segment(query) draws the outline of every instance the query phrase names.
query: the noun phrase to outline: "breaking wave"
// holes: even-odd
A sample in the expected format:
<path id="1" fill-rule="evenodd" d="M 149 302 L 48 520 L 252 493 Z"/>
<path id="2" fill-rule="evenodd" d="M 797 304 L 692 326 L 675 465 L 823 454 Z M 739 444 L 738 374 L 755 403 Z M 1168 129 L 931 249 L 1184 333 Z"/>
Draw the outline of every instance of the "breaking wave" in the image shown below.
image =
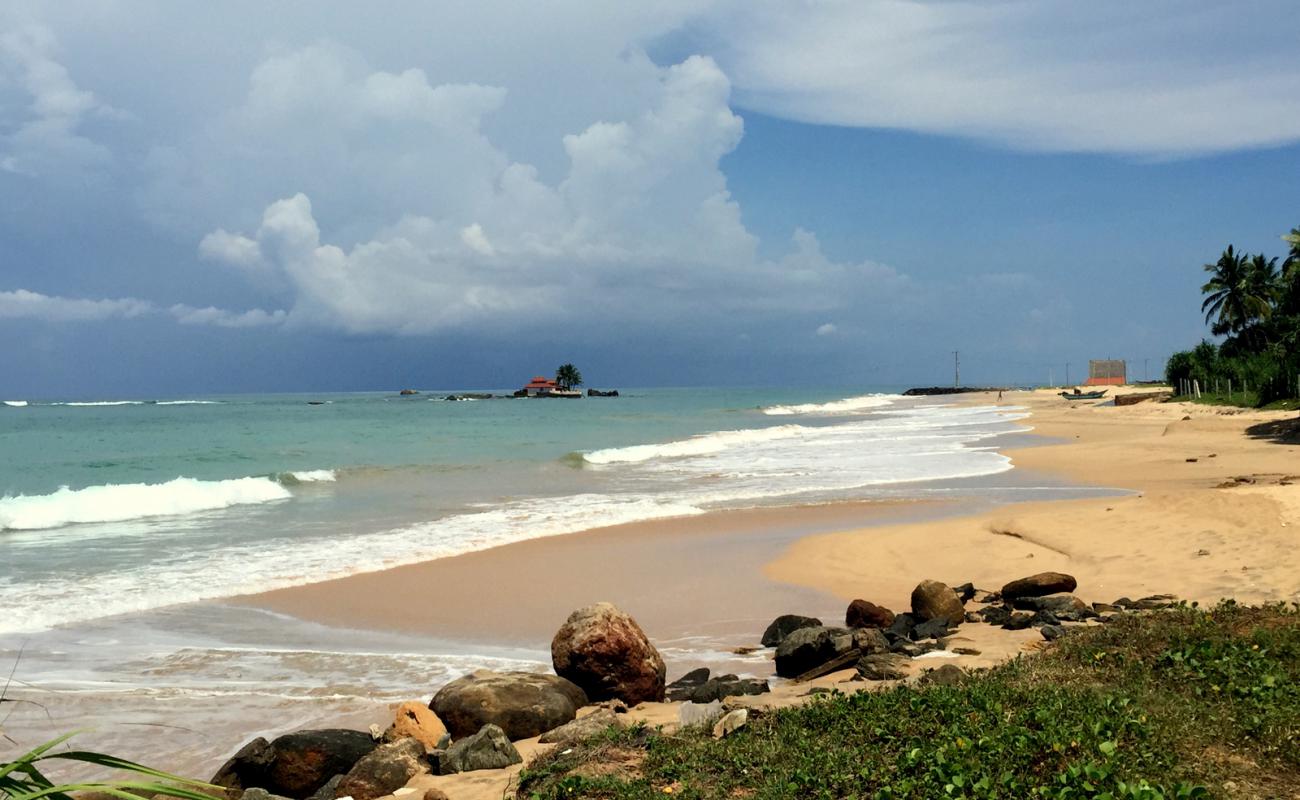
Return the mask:
<path id="1" fill-rule="evenodd" d="M 719 453 L 736 446 L 796 437 L 802 434 L 806 429 L 797 425 L 786 425 L 770 428 L 723 431 L 705 434 L 687 439 L 660 444 L 650 444 L 597 450 L 583 455 L 585 461 L 592 464 L 634 463 L 660 458 L 675 458 L 706 455 Z"/>
<path id="2" fill-rule="evenodd" d="M 815 404 L 781 405 L 762 408 L 763 414 L 779 416 L 786 415 L 819 414 L 831 415 L 852 413 L 892 405 L 900 396 L 897 395 L 874 394 L 843 399 L 826 403 Z"/>

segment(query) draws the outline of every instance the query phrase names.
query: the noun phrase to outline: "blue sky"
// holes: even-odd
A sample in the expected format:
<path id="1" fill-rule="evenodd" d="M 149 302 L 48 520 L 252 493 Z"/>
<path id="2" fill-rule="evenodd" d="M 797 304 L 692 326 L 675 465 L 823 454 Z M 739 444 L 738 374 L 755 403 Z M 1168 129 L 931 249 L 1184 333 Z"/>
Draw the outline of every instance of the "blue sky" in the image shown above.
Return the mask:
<path id="1" fill-rule="evenodd" d="M 363 14 L 342 3 L 225 4 L 113 2 L 17 3 L 0 10 L 0 390 L 6 398 L 423 387 L 506 387 L 570 359 L 597 385 L 805 383 L 851 385 L 936 383 L 951 380 L 951 350 L 962 350 L 963 378 L 983 384 L 1043 381 L 1093 357 L 1129 357 L 1133 377 L 1206 333 L 1198 315 L 1200 267 L 1227 245 L 1281 254 L 1279 235 L 1300 223 L 1300 22 L 1287 3 L 1117 2 L 662 2 L 627 8 L 495 1 L 468 8 L 393 2 Z"/>

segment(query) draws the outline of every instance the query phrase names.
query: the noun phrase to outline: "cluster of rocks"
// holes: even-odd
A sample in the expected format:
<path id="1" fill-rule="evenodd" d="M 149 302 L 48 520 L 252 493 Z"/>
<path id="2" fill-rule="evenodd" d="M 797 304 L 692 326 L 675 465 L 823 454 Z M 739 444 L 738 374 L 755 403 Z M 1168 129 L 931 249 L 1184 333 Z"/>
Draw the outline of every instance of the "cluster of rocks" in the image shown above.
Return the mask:
<path id="1" fill-rule="evenodd" d="M 1169 594 L 1133 600 L 1124 597 L 1110 604 L 1088 604 L 1072 594 L 1078 586 L 1075 577 L 1061 573 L 1046 572 L 1009 582 L 998 592 L 980 592 L 970 582 L 954 587 L 935 580 L 924 580 L 911 592 L 910 611 L 898 613 L 864 599 L 856 599 L 847 607 L 844 627 L 824 625 L 820 619 L 791 614 L 780 616 L 769 625 L 761 639 L 763 646 L 775 648 L 776 674 L 801 682 L 854 666 L 860 678 L 871 680 L 898 680 L 906 678 L 908 661 L 947 646 L 947 639 L 964 622 L 982 622 L 1013 630 L 1038 628 L 1045 639 L 1053 641 L 1066 633 L 1066 623 L 1107 622 L 1120 612 L 1165 607 L 1177 601 Z M 927 680 L 950 680 L 961 672 L 952 664 L 928 674 Z M 966 605 L 974 600 L 982 606 L 969 612 Z M 954 648 L 955 654 L 976 654 L 969 649 Z"/>
<path id="2" fill-rule="evenodd" d="M 554 636 L 551 649 L 555 675 L 521 672 L 477 671 L 452 681 L 435 694 L 429 705 L 410 701 L 397 707 L 393 723 L 384 731 L 375 725 L 370 732 L 337 729 L 296 731 L 273 739 L 258 738 L 244 745 L 211 779 L 211 783 L 225 789 L 228 800 L 339 800 L 369 800 L 393 793 L 419 774 L 441 775 L 510 766 L 522 762 L 514 741 L 540 736 L 543 743 L 575 741 L 612 725 L 622 724 L 616 712 L 645 701 L 663 701 L 666 690 L 664 661 L 636 621 L 609 603 L 600 603 L 575 611 Z M 732 683 L 706 679 L 714 695 L 732 691 Z M 607 706 L 578 718 L 580 708 L 605 700 Z M 430 792 L 424 800 L 436 800 L 439 793 Z"/>

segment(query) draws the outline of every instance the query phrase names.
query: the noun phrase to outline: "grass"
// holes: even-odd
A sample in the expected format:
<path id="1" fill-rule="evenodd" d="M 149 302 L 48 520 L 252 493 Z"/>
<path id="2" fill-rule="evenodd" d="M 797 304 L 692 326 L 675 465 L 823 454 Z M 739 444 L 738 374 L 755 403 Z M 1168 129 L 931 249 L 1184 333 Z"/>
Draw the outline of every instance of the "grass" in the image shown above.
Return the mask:
<path id="1" fill-rule="evenodd" d="M 730 737 L 716 741 L 699 731 L 670 735 L 646 729 L 611 730 L 570 750 L 541 757 L 520 776 L 519 798 L 756 798 L 1021 798 L 1141 800 L 1212 797 L 1251 798 L 1289 796 L 1300 783 L 1300 611 L 1287 607 L 1249 608 L 1226 603 L 1208 612 L 1186 607 L 1121 618 L 1107 625 L 1076 630 L 1046 650 L 973 675 L 959 686 L 902 687 L 883 691 L 818 696 L 806 705 L 764 714 Z"/>
<path id="2" fill-rule="evenodd" d="M 1225 392 L 1216 393 L 1210 392 L 1203 392 L 1200 398 L 1185 395 L 1173 397 L 1173 400 L 1206 405 L 1271 410 L 1295 410 L 1300 409 L 1300 399 L 1282 399 L 1260 406 L 1258 393 L 1251 391 L 1244 392 L 1237 390 L 1230 395 Z"/>
<path id="3" fill-rule="evenodd" d="M 45 743 L 7 762 L 0 762 L 0 800 L 65 800 L 94 795 L 130 800 L 139 800 L 143 797 L 173 797 L 185 800 L 211 800 L 221 788 L 153 769 L 113 756 L 95 752 L 60 749 L 74 734 L 68 734 Z M 81 762 L 140 776 L 136 779 L 67 783 L 56 783 L 45 774 L 45 767 L 57 761 Z"/>

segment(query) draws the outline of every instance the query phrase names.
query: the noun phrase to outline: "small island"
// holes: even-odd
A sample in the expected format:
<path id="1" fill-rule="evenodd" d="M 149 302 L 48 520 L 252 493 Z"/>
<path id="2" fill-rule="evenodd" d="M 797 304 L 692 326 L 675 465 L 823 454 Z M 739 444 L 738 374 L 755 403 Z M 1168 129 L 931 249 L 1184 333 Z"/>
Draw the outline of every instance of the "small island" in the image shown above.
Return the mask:
<path id="1" fill-rule="evenodd" d="M 573 363 L 566 363 L 557 368 L 554 379 L 543 376 L 535 376 L 523 387 L 514 393 L 514 397 L 545 398 L 561 398 L 574 399 L 583 397 L 583 393 L 576 388 L 584 384 L 582 374 Z M 592 397 L 618 397 L 620 393 L 616 390 L 604 391 L 590 388 L 586 395 Z"/>

